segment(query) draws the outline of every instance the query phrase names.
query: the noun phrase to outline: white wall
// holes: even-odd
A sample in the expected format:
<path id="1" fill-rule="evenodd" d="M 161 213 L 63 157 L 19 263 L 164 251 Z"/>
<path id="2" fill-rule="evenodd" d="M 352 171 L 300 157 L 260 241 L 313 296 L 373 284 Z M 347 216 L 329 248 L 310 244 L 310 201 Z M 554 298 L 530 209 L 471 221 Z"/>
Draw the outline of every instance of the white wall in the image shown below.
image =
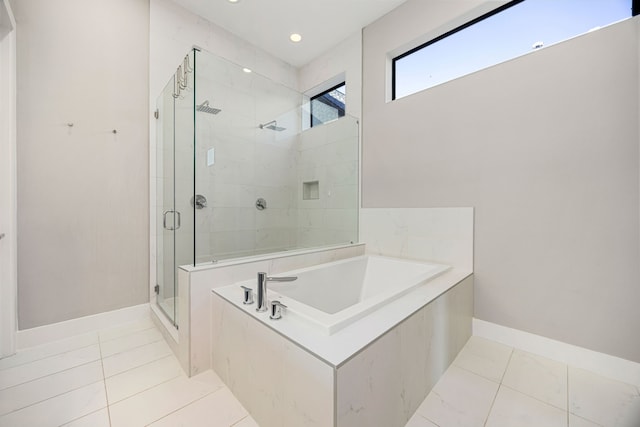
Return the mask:
<path id="1" fill-rule="evenodd" d="M 147 0 L 64 0 L 52 2 L 45 0 L 20 0 L 13 3 L 17 26 L 17 80 L 18 286 L 19 328 L 24 329 L 138 304 L 148 301 L 148 146 L 148 20 L 149 8 Z"/>
<path id="2" fill-rule="evenodd" d="M 635 325 L 640 324 L 638 279 L 640 274 L 638 107 L 638 19 L 626 21 L 544 49 L 387 104 L 387 53 L 466 14 L 478 3 L 409 1 L 363 30 L 363 207 L 428 207 L 475 206 L 475 317 L 634 361 L 640 361 L 640 343 Z"/>
<path id="3" fill-rule="evenodd" d="M 362 54 L 362 32 L 357 32 L 339 44 L 335 46 L 298 70 L 299 90 L 312 96 L 318 93 L 313 89 L 339 75 L 344 74 L 346 85 L 346 113 L 357 118 L 361 118 Z"/>
<path id="4" fill-rule="evenodd" d="M 0 4 L 0 232 L 1 236 L 0 241 L 0 358 L 12 354 L 15 350 L 16 312 L 17 272 L 17 241 L 16 232 L 17 226 L 16 203 L 16 41 L 15 20 L 8 0 L 3 0 Z"/>

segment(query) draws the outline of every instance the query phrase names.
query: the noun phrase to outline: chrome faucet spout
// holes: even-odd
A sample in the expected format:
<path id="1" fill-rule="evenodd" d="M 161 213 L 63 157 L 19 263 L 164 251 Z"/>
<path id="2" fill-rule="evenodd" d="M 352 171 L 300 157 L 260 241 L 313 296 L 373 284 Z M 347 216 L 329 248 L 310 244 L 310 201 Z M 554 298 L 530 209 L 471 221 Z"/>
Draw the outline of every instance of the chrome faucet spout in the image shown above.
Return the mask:
<path id="1" fill-rule="evenodd" d="M 256 311 L 261 312 L 268 311 L 267 292 L 267 281 L 286 282 L 293 281 L 298 278 L 293 276 L 289 277 L 269 277 L 266 272 L 257 272 L 257 304 Z"/>

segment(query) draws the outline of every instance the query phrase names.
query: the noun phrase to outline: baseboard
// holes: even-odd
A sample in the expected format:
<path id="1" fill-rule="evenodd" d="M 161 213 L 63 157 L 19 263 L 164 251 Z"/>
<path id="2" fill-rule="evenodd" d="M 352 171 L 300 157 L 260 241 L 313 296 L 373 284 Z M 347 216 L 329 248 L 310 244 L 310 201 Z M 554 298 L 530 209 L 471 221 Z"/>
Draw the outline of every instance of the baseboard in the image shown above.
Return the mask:
<path id="1" fill-rule="evenodd" d="M 535 354 L 593 372 L 608 378 L 635 385 L 640 387 L 640 364 L 614 356 L 587 349 L 526 332 L 510 328 L 474 318 L 473 323 L 473 335 L 491 340 Z"/>
<path id="2" fill-rule="evenodd" d="M 139 305 L 69 320 L 24 330 L 17 331 L 16 336 L 16 346 L 18 350 L 43 344 L 77 335 L 111 327 L 118 324 L 134 321 L 149 317 L 149 303 Z"/>

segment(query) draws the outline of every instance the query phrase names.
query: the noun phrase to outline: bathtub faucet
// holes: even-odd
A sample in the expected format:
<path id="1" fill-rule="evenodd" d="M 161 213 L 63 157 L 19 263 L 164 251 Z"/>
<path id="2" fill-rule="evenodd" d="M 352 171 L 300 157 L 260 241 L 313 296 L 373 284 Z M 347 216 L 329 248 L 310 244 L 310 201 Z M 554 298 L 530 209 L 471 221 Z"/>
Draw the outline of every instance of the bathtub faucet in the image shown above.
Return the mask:
<path id="1" fill-rule="evenodd" d="M 286 282 L 293 281 L 298 278 L 294 276 L 290 277 L 268 277 L 266 272 L 257 272 L 257 304 L 256 311 L 263 312 L 268 310 L 268 306 L 266 294 L 267 294 L 267 281 Z"/>

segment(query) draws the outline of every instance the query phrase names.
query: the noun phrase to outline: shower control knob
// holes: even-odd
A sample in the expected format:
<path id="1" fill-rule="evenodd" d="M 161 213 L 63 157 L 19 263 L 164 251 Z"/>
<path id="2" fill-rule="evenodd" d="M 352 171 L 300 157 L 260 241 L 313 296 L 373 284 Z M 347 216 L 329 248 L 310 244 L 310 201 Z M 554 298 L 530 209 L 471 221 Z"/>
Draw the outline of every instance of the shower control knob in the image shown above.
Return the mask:
<path id="1" fill-rule="evenodd" d="M 243 304 L 248 305 L 253 304 L 254 302 L 253 289 L 249 288 L 250 287 L 240 286 L 243 290 Z"/>
<path id="2" fill-rule="evenodd" d="M 263 210 L 267 208 L 267 203 L 265 199 L 263 198 L 259 198 L 258 200 L 257 198 L 255 205 L 258 210 Z"/>
<path id="3" fill-rule="evenodd" d="M 274 320 L 278 320 L 282 318 L 282 309 L 287 307 L 279 301 L 276 300 L 271 302 L 270 315 L 270 319 Z"/>
<path id="4" fill-rule="evenodd" d="M 206 197 L 200 194 L 196 194 L 195 196 L 191 198 L 191 206 L 196 208 L 197 209 L 202 209 L 206 207 L 207 207 L 207 201 Z"/>

